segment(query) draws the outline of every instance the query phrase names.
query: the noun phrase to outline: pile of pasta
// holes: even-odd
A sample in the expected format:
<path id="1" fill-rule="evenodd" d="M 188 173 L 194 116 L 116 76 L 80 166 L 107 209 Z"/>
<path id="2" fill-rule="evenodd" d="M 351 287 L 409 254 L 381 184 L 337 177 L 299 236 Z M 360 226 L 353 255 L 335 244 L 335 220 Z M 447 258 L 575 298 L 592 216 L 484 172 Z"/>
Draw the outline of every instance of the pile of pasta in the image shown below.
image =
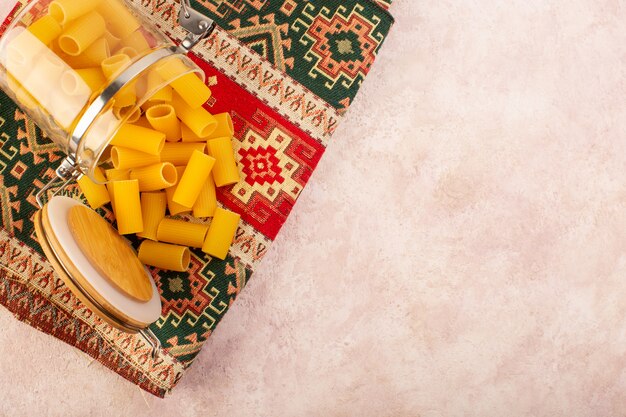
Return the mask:
<path id="1" fill-rule="evenodd" d="M 77 181 L 90 206 L 95 209 L 110 203 L 121 235 L 135 234 L 143 240 L 138 251 L 139 259 L 145 264 L 168 270 L 187 271 L 190 261 L 190 248 L 198 248 L 213 257 L 225 260 L 241 216 L 218 206 L 215 189 L 237 183 L 240 177 L 232 145 L 233 125 L 229 113 L 212 114 L 202 107 L 211 96 L 211 91 L 181 58 L 173 57 L 158 63 L 142 76 L 115 95 L 111 108 L 111 126 L 119 126 L 120 120 L 126 120 L 112 137 L 109 149 L 111 169 L 96 168 L 94 174 L 95 182 L 85 175 Z M 50 3 L 47 14 L 31 24 L 10 43 L 7 61 L 12 88 L 21 104 L 46 109 L 65 130 L 69 131 L 87 102 L 135 60 L 156 46 L 157 40 L 141 27 L 140 23 L 120 0 L 55 0 Z M 193 219 L 212 218 L 209 226 Z M 25 73 L 26 66 L 37 69 Z M 140 108 L 138 101 L 145 102 Z"/>
<path id="2" fill-rule="evenodd" d="M 123 235 L 135 234 L 144 239 L 139 248 L 138 257 L 144 264 L 175 271 L 186 271 L 190 261 L 189 247 L 198 248 L 216 258 L 225 259 L 237 230 L 240 215 L 217 206 L 216 188 L 233 185 L 239 181 L 240 177 L 232 145 L 233 125 L 229 113 L 212 115 L 202 107 L 191 108 L 184 94 L 187 85 L 173 83 L 173 102 L 153 103 L 136 123 L 123 125 L 114 136 L 111 145 L 111 169 L 95 168 L 95 183 L 87 176 L 80 177 L 78 183 L 90 206 L 96 210 L 110 202 L 117 222 L 117 231 Z M 168 211 L 171 217 L 189 213 L 197 219 L 213 218 L 209 225 L 190 221 L 166 216 Z M 189 126 L 201 127 L 205 136 L 199 137 Z M 209 88 L 202 84 L 205 96 L 211 95 Z"/>

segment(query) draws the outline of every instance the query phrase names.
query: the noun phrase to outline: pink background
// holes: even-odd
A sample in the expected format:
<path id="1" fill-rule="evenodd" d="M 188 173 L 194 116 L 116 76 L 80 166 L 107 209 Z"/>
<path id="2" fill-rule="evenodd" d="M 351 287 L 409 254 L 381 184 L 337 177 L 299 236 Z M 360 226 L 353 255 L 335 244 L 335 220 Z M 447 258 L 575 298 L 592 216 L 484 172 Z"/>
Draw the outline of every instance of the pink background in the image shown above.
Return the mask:
<path id="1" fill-rule="evenodd" d="M 171 397 L 162 401 L 142 394 L 137 388 L 71 348 L 12 319 L 5 310 L 0 310 L 0 415 L 101 416 L 362 416 L 614 416 L 626 414 L 626 105 L 626 5 L 619 0 L 521 1 L 438 1 L 396 0 L 392 9 L 398 22 L 363 89 L 281 235 L 248 287 Z"/>

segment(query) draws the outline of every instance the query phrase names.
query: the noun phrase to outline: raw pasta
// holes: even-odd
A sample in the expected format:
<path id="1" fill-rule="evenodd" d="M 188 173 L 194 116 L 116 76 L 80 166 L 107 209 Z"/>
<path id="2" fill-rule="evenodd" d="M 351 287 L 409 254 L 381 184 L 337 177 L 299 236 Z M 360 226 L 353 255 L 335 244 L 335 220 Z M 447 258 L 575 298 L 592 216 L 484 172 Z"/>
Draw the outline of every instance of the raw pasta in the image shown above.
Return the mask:
<path id="1" fill-rule="evenodd" d="M 142 212 L 142 216 L 144 227 L 143 232 L 136 234 L 139 237 L 156 241 L 157 239 L 157 231 L 160 223 L 165 217 L 167 201 L 166 196 L 164 192 L 142 192 L 140 197 Z"/>
<path id="2" fill-rule="evenodd" d="M 186 271 L 189 266 L 190 260 L 190 253 L 189 248 L 182 246 L 174 245 L 146 240 L 139 246 L 138 257 L 141 262 L 148 265 L 163 269 L 182 272 Z"/>
<path id="3" fill-rule="evenodd" d="M 100 62 L 104 76 L 109 80 L 113 79 L 125 68 L 129 66 L 131 62 L 131 58 L 127 55 L 123 54 L 116 54 Z"/>
<path id="4" fill-rule="evenodd" d="M 133 105 L 130 105 L 125 107 L 113 107 L 112 111 L 114 116 L 119 120 L 126 118 L 125 122 L 129 124 L 133 124 L 139 120 L 141 116 L 141 110 Z"/>
<path id="5" fill-rule="evenodd" d="M 99 167 L 94 170 L 94 177 L 101 184 L 98 184 L 93 181 L 87 176 L 83 175 L 77 182 L 86 199 L 90 206 L 94 209 L 100 208 L 105 204 L 110 202 L 110 197 L 107 189 L 103 183 L 107 180 Z"/>
<path id="6" fill-rule="evenodd" d="M 131 47 L 128 46 L 120 48 L 118 51 L 115 52 L 118 54 L 123 54 L 128 56 L 132 59 L 133 59 L 139 55 L 138 51 Z"/>
<path id="7" fill-rule="evenodd" d="M 202 107 L 194 109 L 189 106 L 178 94 L 174 94 L 172 102 L 177 115 L 183 123 L 184 123 L 191 129 L 193 133 L 199 137 L 207 137 L 214 131 L 217 126 L 217 121 L 211 114 Z"/>
<path id="8" fill-rule="evenodd" d="M 139 181 L 139 191 L 156 191 L 174 186 L 178 180 L 176 167 L 169 163 L 160 163 L 157 164 L 131 170 L 130 175 L 131 180 L 135 179 Z"/>
<path id="9" fill-rule="evenodd" d="M 104 33 L 104 37 L 106 40 L 111 50 L 115 50 L 121 42 L 121 39 L 117 37 L 108 30 Z"/>
<path id="10" fill-rule="evenodd" d="M 137 168 L 156 164 L 161 162 L 159 155 L 153 155 L 131 149 L 115 146 L 111 150 L 111 159 L 113 164 L 116 169 L 124 169 Z"/>
<path id="11" fill-rule="evenodd" d="M 121 43 L 126 47 L 129 47 L 133 49 L 138 53 L 141 53 L 150 48 L 150 47 L 146 39 L 141 30 L 137 30 L 129 35 L 122 39 Z"/>
<path id="12" fill-rule="evenodd" d="M 230 136 L 221 138 L 212 139 L 207 142 L 210 154 L 216 160 L 214 168 L 212 172 L 217 187 L 227 186 L 238 182 L 240 178 L 239 170 L 236 162 L 231 140 Z"/>
<path id="13" fill-rule="evenodd" d="M 69 22 L 82 16 L 95 9 L 102 0 L 55 0 L 50 3 L 48 11 L 50 15 L 62 25 L 65 25 Z"/>
<path id="14" fill-rule="evenodd" d="M 124 181 L 117 181 L 112 183 L 113 199 L 114 210 L 117 221 L 118 232 L 123 235 L 135 233 L 139 233 L 143 231 L 143 220 L 140 200 L 139 185 L 137 180 L 128 180 Z"/>
<path id="15" fill-rule="evenodd" d="M 24 107 L 30 109 L 34 109 L 39 105 L 37 101 L 27 92 L 15 78 L 9 74 L 7 74 L 7 83 L 9 88 L 14 92 L 16 100 Z"/>
<path id="16" fill-rule="evenodd" d="M 164 104 L 160 105 L 154 105 L 147 110 L 145 114 L 147 119 L 153 128 L 158 131 L 164 133 L 168 142 L 178 142 L 181 138 L 181 130 L 180 123 L 176 115 L 174 108 L 171 105 Z"/>
<path id="17" fill-rule="evenodd" d="M 24 88 L 47 110 L 53 114 L 63 109 L 53 109 L 51 103 L 55 92 L 60 94 L 59 82 L 62 75 L 69 67 L 58 57 L 50 53 L 44 53 L 29 73 L 23 73 L 15 78 L 21 82 Z M 23 80 L 19 77 L 26 77 Z"/>
<path id="18" fill-rule="evenodd" d="M 209 228 L 208 225 L 190 223 L 185 221 L 170 219 L 163 219 L 158 226 L 157 239 L 159 241 L 186 246 L 198 248 L 201 248 Z"/>
<path id="19" fill-rule="evenodd" d="M 143 152 L 152 155 L 159 155 L 163 149 L 165 142 L 165 136 L 162 132 L 127 123 L 122 125 L 111 141 L 111 145 L 123 147 Z"/>
<path id="20" fill-rule="evenodd" d="M 107 23 L 107 27 L 109 32 L 119 39 L 123 39 L 140 28 L 140 23 L 127 8 L 125 2 L 118 0 L 105 0 L 98 8 L 98 10 L 105 19 Z"/>
<path id="21" fill-rule="evenodd" d="M 108 169 L 106 170 L 105 171 L 105 175 L 108 181 L 114 181 L 129 180 L 130 178 L 130 170 L 128 169 Z"/>
<path id="22" fill-rule="evenodd" d="M 199 151 L 194 150 L 188 164 L 185 169 L 184 173 L 177 186 L 173 197 L 173 201 L 187 207 L 192 207 L 197 199 L 204 183 L 210 174 L 216 159 Z"/>
<path id="23" fill-rule="evenodd" d="M 139 118 L 139 120 L 134 123 L 135 125 L 143 127 L 148 129 L 152 129 L 152 127 L 151 125 L 145 117 L 146 116 L 143 116 Z"/>
<path id="24" fill-rule="evenodd" d="M 187 126 L 183 123 L 182 125 L 181 123 L 181 130 L 182 142 L 189 143 L 207 142 L 207 138 L 202 138 L 198 136 Z"/>
<path id="25" fill-rule="evenodd" d="M 165 162 L 169 162 L 177 166 L 187 165 L 194 151 L 198 151 L 204 153 L 206 147 L 206 143 L 166 143 L 161 153 L 161 160 Z"/>
<path id="26" fill-rule="evenodd" d="M 101 15 L 94 11 L 92 11 L 71 24 L 62 34 L 59 38 L 59 46 L 61 50 L 71 56 L 77 56 L 82 53 L 97 40 L 104 35 L 106 28 L 106 24 Z"/>
<path id="27" fill-rule="evenodd" d="M 192 208 L 184 206 L 173 201 L 173 197 L 176 190 L 177 184 L 165 190 L 167 199 L 167 204 L 169 213 L 173 216 L 184 213 L 191 212 Z M 185 166 L 176 166 L 178 181 L 181 178 L 185 170 Z"/>
<path id="28" fill-rule="evenodd" d="M 80 69 L 87 68 L 99 67 L 103 61 L 110 57 L 110 49 L 106 39 L 100 38 L 88 47 L 84 52 L 77 56 L 71 56 L 69 55 L 63 58 L 68 64 L 74 68 Z"/>
<path id="29" fill-rule="evenodd" d="M 47 15 L 42 17 L 29 26 L 27 30 L 31 33 L 44 44 L 49 45 L 62 33 L 62 28 L 59 22 L 50 15 Z"/>
<path id="30" fill-rule="evenodd" d="M 167 85 L 158 90 L 150 97 L 149 102 L 153 103 L 166 102 L 171 102 L 173 95 L 173 90 L 171 86 Z M 150 92 L 155 90 L 164 84 L 165 81 L 163 79 L 157 72 L 153 70 L 148 74 L 147 81 L 147 86 L 146 91 Z"/>
<path id="31" fill-rule="evenodd" d="M 222 260 L 226 258 L 227 254 L 237 230 L 240 219 L 240 215 L 235 213 L 218 207 L 211 222 L 205 241 L 202 247 L 202 251 L 210 255 L 218 258 Z"/>
<path id="32" fill-rule="evenodd" d="M 69 96 L 77 96 L 84 97 L 84 100 L 88 98 L 92 91 L 91 89 L 79 74 L 74 70 L 67 70 L 62 76 L 60 81 L 61 89 L 63 93 Z"/>
<path id="33" fill-rule="evenodd" d="M 217 207 L 216 187 L 212 176 L 210 175 L 204 184 L 196 201 L 193 206 L 192 211 L 193 216 L 199 218 L 205 218 L 213 216 Z"/>
<path id="34" fill-rule="evenodd" d="M 78 69 L 74 70 L 83 80 L 88 86 L 92 92 L 98 91 L 103 88 L 106 83 L 106 79 L 103 74 L 101 68 L 96 68 Z"/>
<path id="35" fill-rule="evenodd" d="M 158 66 L 155 70 L 165 79 L 177 78 L 170 83 L 173 88 L 186 103 L 193 109 L 201 107 L 211 96 L 211 91 L 199 77 L 194 73 L 189 73 L 190 69 L 179 59 L 171 59 L 166 62 Z"/>
<path id="36" fill-rule="evenodd" d="M 219 138 L 224 137 L 232 137 L 234 133 L 234 128 L 232 120 L 230 114 L 225 112 L 226 113 L 215 114 L 214 117 L 217 122 L 217 126 L 215 130 L 209 135 L 207 139 Z"/>
<path id="37" fill-rule="evenodd" d="M 131 59 L 128 55 L 122 54 L 117 54 L 104 60 L 101 65 L 104 75 L 110 81 L 116 77 L 131 64 Z M 119 91 L 114 98 L 116 107 L 125 107 L 133 105 L 136 103 L 136 98 L 135 83 L 131 82 Z"/>

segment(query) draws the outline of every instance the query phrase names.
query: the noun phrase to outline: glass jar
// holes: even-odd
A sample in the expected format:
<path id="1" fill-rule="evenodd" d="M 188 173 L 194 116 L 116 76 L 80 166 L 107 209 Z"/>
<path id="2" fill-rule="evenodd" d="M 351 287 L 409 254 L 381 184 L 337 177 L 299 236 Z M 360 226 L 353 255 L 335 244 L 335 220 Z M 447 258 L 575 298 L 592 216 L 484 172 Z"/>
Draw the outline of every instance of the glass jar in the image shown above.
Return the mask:
<path id="1" fill-rule="evenodd" d="M 142 106 L 152 99 L 156 103 L 163 88 L 184 75 L 195 74 L 204 82 L 204 72 L 185 55 L 199 42 L 210 34 L 215 26 L 213 21 L 190 7 L 189 0 L 181 0 L 179 22 L 189 33 L 178 47 L 124 0 L 33 0 L 14 19 L 0 38 L 0 86 L 67 156 L 56 170 L 56 177 L 47 183 L 35 196 L 41 209 L 35 213 L 34 226 L 43 250 L 63 280 L 84 303 L 113 326 L 130 333 L 140 333 L 152 347 L 152 356 L 156 356 L 159 350 L 159 341 L 149 328 L 150 322 L 160 311 L 160 297 L 152 281 L 152 297 L 145 305 L 120 291 L 95 269 L 90 269 L 93 260 L 72 242 L 73 233 L 65 220 L 71 209 L 81 205 L 70 198 L 56 197 L 43 204 L 47 191 L 58 185 L 55 194 L 82 175 L 88 175 L 95 183 L 99 182 L 94 169 L 109 162 L 109 144 L 124 123 L 135 121 L 140 116 Z M 137 261 L 139 272 L 151 280 L 150 273 Z"/>
<path id="2" fill-rule="evenodd" d="M 43 131 L 67 156 L 56 171 L 58 177 L 51 181 L 39 192 L 37 200 L 42 206 L 42 197 L 46 191 L 60 182 L 66 185 L 82 175 L 87 175 L 96 182 L 95 168 L 108 160 L 109 143 L 122 125 L 139 117 L 142 106 L 164 87 L 179 78 L 193 72 L 204 81 L 204 73 L 186 55 L 197 43 L 208 36 L 215 26 L 213 21 L 190 7 L 189 0 L 182 0 L 178 23 L 190 33 L 178 47 L 152 23 L 141 16 L 132 5 L 123 0 L 32 0 L 9 25 L 0 40 L 0 86 L 34 121 Z M 157 71 L 160 67 L 173 60 L 181 61 L 175 65 L 176 71 Z"/>

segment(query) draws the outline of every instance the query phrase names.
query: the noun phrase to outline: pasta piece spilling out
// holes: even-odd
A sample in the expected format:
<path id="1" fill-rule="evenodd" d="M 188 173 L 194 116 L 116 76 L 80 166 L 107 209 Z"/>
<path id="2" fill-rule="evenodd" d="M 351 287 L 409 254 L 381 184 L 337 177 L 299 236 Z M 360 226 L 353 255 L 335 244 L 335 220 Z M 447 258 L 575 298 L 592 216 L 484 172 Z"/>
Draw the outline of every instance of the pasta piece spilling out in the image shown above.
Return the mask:
<path id="1" fill-rule="evenodd" d="M 137 234 L 138 237 L 147 239 L 157 241 L 157 233 L 159 225 L 165 217 L 167 202 L 166 196 L 164 192 L 145 192 L 141 194 L 141 200 L 142 216 L 144 227 L 143 232 Z"/>
<path id="2" fill-rule="evenodd" d="M 225 259 L 238 227 L 240 215 L 218 207 L 216 210 L 204 243 L 202 247 L 202 251 L 208 254 L 216 257 L 220 259 Z"/>
<path id="3" fill-rule="evenodd" d="M 178 184 L 173 197 L 173 201 L 187 207 L 193 207 L 199 195 L 204 183 L 208 178 L 215 163 L 215 159 L 201 152 L 194 150 L 187 166 Z"/>
<path id="4" fill-rule="evenodd" d="M 183 272 L 188 269 L 191 257 L 190 252 L 188 247 L 157 242 L 146 240 L 140 245 L 138 254 L 139 260 L 145 264 L 168 270 Z"/>

